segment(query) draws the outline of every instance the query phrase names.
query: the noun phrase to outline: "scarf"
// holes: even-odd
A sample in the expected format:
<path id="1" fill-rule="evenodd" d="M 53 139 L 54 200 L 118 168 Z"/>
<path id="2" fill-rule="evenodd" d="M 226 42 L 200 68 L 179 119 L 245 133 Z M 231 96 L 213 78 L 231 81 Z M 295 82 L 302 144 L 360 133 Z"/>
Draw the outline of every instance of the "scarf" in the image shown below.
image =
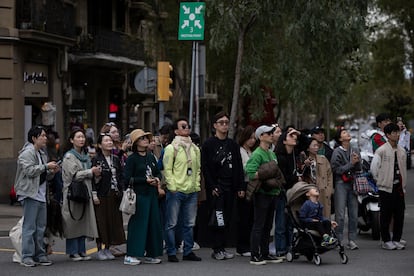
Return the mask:
<path id="1" fill-rule="evenodd" d="M 72 148 L 72 149 L 68 152 L 74 155 L 79 161 L 81 161 L 83 169 L 87 169 L 91 168 L 91 161 L 89 155 L 88 155 L 83 151 L 80 153 L 76 151 L 76 150 Z"/>
<path id="2" fill-rule="evenodd" d="M 191 156 L 191 151 L 192 141 L 190 137 L 178 136 L 177 135 L 171 143 L 174 148 L 174 151 L 177 151 L 177 153 L 180 146 L 184 148 L 187 158 L 188 167 L 189 165 L 190 167 L 192 163 Z"/>

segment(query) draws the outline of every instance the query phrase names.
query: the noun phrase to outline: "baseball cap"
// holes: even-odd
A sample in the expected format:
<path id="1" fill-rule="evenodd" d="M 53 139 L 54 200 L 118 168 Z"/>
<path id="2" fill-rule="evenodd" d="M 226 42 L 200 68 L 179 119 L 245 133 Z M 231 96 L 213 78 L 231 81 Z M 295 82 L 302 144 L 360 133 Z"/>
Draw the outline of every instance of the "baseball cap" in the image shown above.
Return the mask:
<path id="1" fill-rule="evenodd" d="M 259 139 L 262 134 L 270 132 L 275 130 L 275 127 L 266 125 L 261 125 L 263 126 L 258 127 L 255 132 L 255 135 L 256 139 Z"/>
<path id="2" fill-rule="evenodd" d="M 314 134 L 318 134 L 323 132 L 324 134 L 325 130 L 325 129 L 319 126 L 315 126 L 315 127 L 311 129 L 311 133 L 312 135 Z"/>

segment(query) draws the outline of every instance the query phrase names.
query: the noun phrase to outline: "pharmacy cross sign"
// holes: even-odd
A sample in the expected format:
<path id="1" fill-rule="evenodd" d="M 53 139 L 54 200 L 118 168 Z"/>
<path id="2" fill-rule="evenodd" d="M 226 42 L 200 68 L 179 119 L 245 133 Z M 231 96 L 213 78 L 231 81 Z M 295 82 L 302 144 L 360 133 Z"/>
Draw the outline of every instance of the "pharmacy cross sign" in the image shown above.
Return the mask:
<path id="1" fill-rule="evenodd" d="M 179 26 L 178 31 L 178 40 L 204 40 L 204 20 L 205 2 L 181 2 L 180 5 Z"/>

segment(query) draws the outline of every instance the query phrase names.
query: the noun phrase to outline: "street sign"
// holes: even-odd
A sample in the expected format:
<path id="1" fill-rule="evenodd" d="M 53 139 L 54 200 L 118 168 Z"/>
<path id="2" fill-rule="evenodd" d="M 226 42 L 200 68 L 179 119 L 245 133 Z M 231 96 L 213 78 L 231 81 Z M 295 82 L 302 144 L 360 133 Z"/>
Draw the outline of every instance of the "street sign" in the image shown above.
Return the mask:
<path id="1" fill-rule="evenodd" d="M 204 22 L 205 2 L 180 2 L 180 8 L 178 38 L 180 40 L 204 40 Z"/>

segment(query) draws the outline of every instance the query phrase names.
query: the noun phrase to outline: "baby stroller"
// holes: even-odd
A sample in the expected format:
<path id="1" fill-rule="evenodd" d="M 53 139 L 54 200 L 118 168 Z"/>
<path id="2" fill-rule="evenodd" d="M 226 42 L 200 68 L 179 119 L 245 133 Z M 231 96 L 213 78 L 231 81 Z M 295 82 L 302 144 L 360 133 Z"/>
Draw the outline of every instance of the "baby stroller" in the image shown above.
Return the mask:
<path id="1" fill-rule="evenodd" d="M 293 237 L 289 252 L 285 255 L 288 262 L 292 262 L 294 258 L 298 258 L 300 255 L 304 255 L 308 261 L 312 261 L 316 265 L 321 265 L 321 259 L 320 254 L 322 254 L 333 249 L 338 249 L 339 251 L 340 259 L 342 264 L 346 264 L 348 262 L 348 258 L 344 251 L 344 246 L 337 242 L 329 247 L 321 246 L 321 242 L 322 238 L 317 231 L 308 229 L 303 227 L 298 218 L 299 211 L 302 205 L 307 200 L 306 194 L 310 188 L 314 188 L 316 185 L 303 182 L 297 182 L 292 188 L 287 191 L 287 213 L 293 225 Z M 331 236 L 336 237 L 335 232 L 331 231 Z"/>

